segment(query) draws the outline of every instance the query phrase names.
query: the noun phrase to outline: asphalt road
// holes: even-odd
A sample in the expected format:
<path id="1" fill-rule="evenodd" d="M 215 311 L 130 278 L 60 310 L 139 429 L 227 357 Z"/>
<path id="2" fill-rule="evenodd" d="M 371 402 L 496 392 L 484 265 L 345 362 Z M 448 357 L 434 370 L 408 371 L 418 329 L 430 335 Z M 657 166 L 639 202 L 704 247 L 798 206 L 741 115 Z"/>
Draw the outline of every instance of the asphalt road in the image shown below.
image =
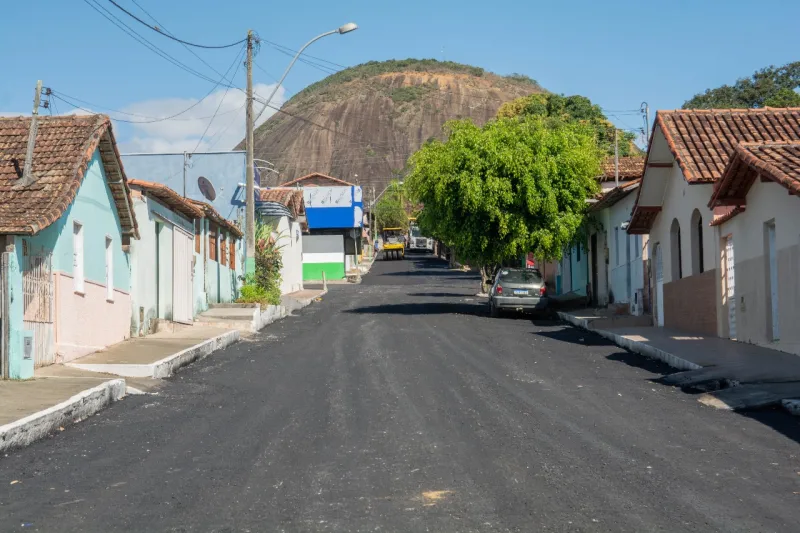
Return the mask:
<path id="1" fill-rule="evenodd" d="M 379 263 L 360 285 L 335 286 L 324 300 L 265 330 L 253 341 L 242 342 L 186 369 L 167 382 L 157 395 L 130 397 L 82 423 L 0 459 L 0 531 L 445 531 L 800 531 L 800 434 L 795 420 L 776 411 L 737 415 L 703 406 L 692 395 L 650 381 L 669 370 L 656 363 L 626 353 L 584 332 L 541 319 L 491 319 L 475 293 L 477 278 L 447 270 L 442 262 L 412 256 L 411 260 Z"/>

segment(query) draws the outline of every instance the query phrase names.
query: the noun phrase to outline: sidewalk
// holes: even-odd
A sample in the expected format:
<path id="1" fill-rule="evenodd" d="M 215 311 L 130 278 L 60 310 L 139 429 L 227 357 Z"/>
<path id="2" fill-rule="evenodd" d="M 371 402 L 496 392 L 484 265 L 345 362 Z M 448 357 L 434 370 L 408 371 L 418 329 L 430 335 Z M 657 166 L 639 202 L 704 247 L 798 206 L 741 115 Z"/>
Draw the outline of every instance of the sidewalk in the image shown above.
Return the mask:
<path id="1" fill-rule="evenodd" d="M 589 309 L 569 312 L 557 312 L 560 318 L 576 326 L 593 331 L 621 347 L 648 357 L 660 360 L 681 371 L 662 378 L 664 383 L 676 386 L 705 386 L 709 388 L 721 388 L 701 397 L 703 403 L 727 409 L 742 409 L 759 407 L 781 403 L 793 413 L 800 405 L 800 383 L 800 357 L 760 346 L 714 337 L 705 337 L 673 330 L 668 328 L 627 326 L 616 327 Z"/>

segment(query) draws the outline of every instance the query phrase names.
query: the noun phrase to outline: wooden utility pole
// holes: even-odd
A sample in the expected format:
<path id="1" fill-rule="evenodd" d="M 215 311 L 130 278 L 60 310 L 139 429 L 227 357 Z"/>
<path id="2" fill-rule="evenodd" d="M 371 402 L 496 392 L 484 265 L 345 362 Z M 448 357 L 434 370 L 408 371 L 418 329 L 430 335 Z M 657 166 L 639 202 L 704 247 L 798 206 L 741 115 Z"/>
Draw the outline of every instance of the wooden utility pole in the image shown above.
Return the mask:
<path id="1" fill-rule="evenodd" d="M 252 274 L 255 270 L 255 216 L 254 193 L 254 172 L 253 105 L 252 63 L 253 51 L 253 31 L 249 30 L 247 36 L 247 49 L 246 70 L 247 74 L 246 89 L 246 213 L 245 221 L 246 231 L 246 251 L 245 274 Z"/>
<path id="2" fill-rule="evenodd" d="M 24 187 L 33 183 L 34 179 L 32 172 L 32 165 L 35 145 L 38 128 L 38 111 L 40 106 L 40 102 L 42 89 L 42 80 L 38 80 L 36 86 L 32 114 L 32 118 L 29 130 L 29 135 L 23 172 L 22 179 L 19 185 Z"/>
<path id="3" fill-rule="evenodd" d="M 619 161 L 618 138 L 618 131 L 616 127 L 614 127 L 615 156 L 615 186 L 618 187 L 619 185 Z"/>

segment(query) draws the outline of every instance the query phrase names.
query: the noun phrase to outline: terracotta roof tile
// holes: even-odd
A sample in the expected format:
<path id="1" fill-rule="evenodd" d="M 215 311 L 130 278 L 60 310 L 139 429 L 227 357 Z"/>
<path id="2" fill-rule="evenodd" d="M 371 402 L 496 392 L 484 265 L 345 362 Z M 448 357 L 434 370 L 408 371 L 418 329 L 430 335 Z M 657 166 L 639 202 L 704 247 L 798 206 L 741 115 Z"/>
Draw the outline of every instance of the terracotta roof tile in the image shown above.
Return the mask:
<path id="1" fill-rule="evenodd" d="M 39 117 L 32 167 L 34 182 L 21 188 L 19 181 L 25 160 L 31 117 L 16 117 L 0 118 L 0 233 L 19 234 L 36 234 L 59 219 L 74 200 L 95 150 L 99 148 L 111 192 L 119 214 L 123 234 L 139 237 L 136 220 L 131 208 L 130 192 L 112 131 L 110 119 L 103 115 Z"/>
<path id="2" fill-rule="evenodd" d="M 593 212 L 597 212 L 610 207 L 622 200 L 639 187 L 641 179 L 637 179 L 619 185 L 619 186 L 609 190 L 603 194 L 599 195 L 598 202 L 590 205 L 588 211 Z"/>
<path id="3" fill-rule="evenodd" d="M 264 189 L 260 190 L 260 201 L 265 202 L 269 201 L 273 202 L 277 202 L 287 207 L 295 218 L 297 218 L 305 213 L 303 195 L 302 191 L 294 188 L 274 188 L 272 189 Z"/>
<path id="4" fill-rule="evenodd" d="M 213 221 L 219 225 L 225 228 L 238 238 L 243 237 L 243 232 L 237 225 L 221 216 L 211 205 L 205 202 L 189 199 L 187 200 L 202 210 L 205 217 Z"/>
<path id="5" fill-rule="evenodd" d="M 204 214 L 203 210 L 165 185 L 157 183 L 135 179 L 129 179 L 128 182 L 131 187 L 140 190 L 157 199 L 172 209 L 184 215 L 190 219 L 203 218 Z"/>
<path id="6" fill-rule="evenodd" d="M 658 111 L 655 122 L 662 130 L 669 146 L 683 172 L 685 178 L 690 182 L 713 182 L 721 178 L 733 151 L 740 142 L 800 141 L 800 108 L 766 108 L 760 109 L 683 110 Z"/>
<path id="7" fill-rule="evenodd" d="M 641 178 L 644 172 L 645 157 L 641 156 L 626 156 L 624 157 L 619 157 L 619 176 L 620 180 L 628 180 Z M 608 157 L 603 161 L 602 166 L 603 173 L 600 177 L 601 181 L 611 181 L 615 180 L 615 162 L 614 157 Z"/>
<path id="8" fill-rule="evenodd" d="M 792 193 L 800 196 L 800 141 L 782 142 L 742 143 L 737 145 L 721 179 L 716 183 L 709 206 L 728 205 L 742 206 L 746 204 L 746 195 L 758 176 L 779 183 Z"/>
<path id="9" fill-rule="evenodd" d="M 355 184 L 320 173 L 315 172 L 282 184 L 280 185 L 281 187 L 292 186 L 302 186 L 302 182 L 314 179 L 318 180 L 320 179 L 331 182 L 331 186 L 341 185 L 342 186 L 352 186 Z"/>

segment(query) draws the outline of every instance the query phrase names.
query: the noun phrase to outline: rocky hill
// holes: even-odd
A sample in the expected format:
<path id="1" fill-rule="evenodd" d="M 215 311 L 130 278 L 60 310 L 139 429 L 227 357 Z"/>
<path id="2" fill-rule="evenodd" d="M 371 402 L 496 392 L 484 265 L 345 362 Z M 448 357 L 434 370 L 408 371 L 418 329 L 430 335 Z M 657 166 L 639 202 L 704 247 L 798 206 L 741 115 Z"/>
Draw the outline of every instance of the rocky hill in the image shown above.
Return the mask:
<path id="1" fill-rule="evenodd" d="M 409 59 L 402 61 L 370 62 L 338 72 L 304 89 L 283 105 L 282 112 L 277 113 L 255 131 L 255 157 L 271 161 L 280 172 L 280 178 L 273 173 L 262 173 L 262 185 L 276 185 L 313 172 L 320 172 L 368 187 L 374 186 L 378 194 L 390 180 L 401 173 L 409 156 L 430 138 L 442 138 L 442 125 L 450 119 L 469 118 L 481 125 L 494 116 L 502 103 L 524 95 L 544 91 L 534 80 L 521 75 L 499 76 L 474 67 L 448 62 Z"/>

